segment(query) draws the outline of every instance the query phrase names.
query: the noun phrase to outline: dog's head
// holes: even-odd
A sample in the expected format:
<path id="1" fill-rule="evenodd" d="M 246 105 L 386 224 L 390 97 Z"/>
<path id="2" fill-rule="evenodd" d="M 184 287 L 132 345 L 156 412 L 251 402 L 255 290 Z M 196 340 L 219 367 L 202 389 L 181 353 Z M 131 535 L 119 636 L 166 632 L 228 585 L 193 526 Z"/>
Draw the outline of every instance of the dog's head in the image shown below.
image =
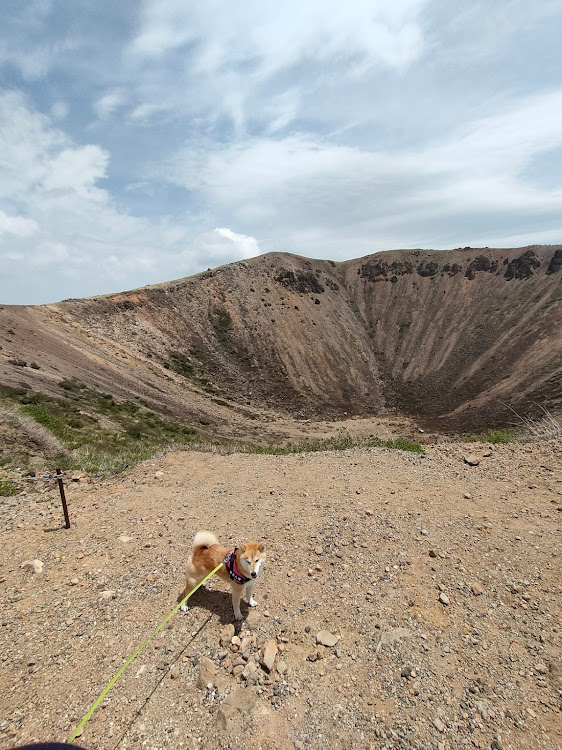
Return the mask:
<path id="1" fill-rule="evenodd" d="M 256 579 L 265 560 L 265 545 L 261 542 L 256 542 L 252 541 L 239 545 L 238 560 L 242 570 L 248 577 Z"/>

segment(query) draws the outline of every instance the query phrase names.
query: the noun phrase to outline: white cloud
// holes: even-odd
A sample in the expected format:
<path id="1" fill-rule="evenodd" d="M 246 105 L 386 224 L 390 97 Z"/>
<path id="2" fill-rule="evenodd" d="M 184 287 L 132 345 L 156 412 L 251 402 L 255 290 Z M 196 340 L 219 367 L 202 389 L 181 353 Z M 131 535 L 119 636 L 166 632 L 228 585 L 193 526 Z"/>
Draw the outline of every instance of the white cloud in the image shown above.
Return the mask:
<path id="1" fill-rule="evenodd" d="M 257 241 L 254 237 L 236 233 L 228 228 L 216 228 L 212 233 L 226 242 L 221 243 L 226 250 L 226 254 L 232 256 L 233 245 L 234 246 L 236 255 L 243 258 L 250 258 L 260 254 L 260 250 Z"/>
<path id="2" fill-rule="evenodd" d="M 219 0 L 191 4 L 178 0 L 70 5 L 63 17 L 55 0 L 30 0 L 24 5 L 8 4 L 0 34 L 0 166 L 0 297 L 22 302 L 21 289 L 54 277 L 60 285 L 39 297 L 81 296 L 174 278 L 214 265 L 276 249 L 339 259 L 397 246 L 446 246 L 561 240 L 562 94 L 557 76 L 562 60 L 556 29 L 562 17 L 561 0 L 544 0 L 538 9 L 522 0 L 477 1 L 468 10 L 462 0 L 439 4 L 424 0 L 289 1 L 274 5 L 251 0 L 235 6 Z M 29 266 L 42 269 L 36 276 L 20 270 Z"/>
<path id="3" fill-rule="evenodd" d="M 88 145 L 80 148 L 66 148 L 45 162 L 45 176 L 43 180 L 43 189 L 48 190 L 68 190 L 80 193 L 90 191 L 97 181 L 106 176 L 106 170 L 110 155 L 98 146 Z"/>
<path id="4" fill-rule="evenodd" d="M 184 251 L 183 256 L 188 266 L 202 268 L 219 266 L 228 263 L 257 256 L 262 252 L 255 237 L 237 233 L 228 228 L 215 228 L 214 230 L 202 233 L 195 238 Z"/>
<path id="5" fill-rule="evenodd" d="M 38 231 L 38 225 L 34 220 L 21 216 L 8 216 L 5 212 L 0 209 L 0 235 L 7 233 L 20 237 L 30 237 Z"/>
<path id="6" fill-rule="evenodd" d="M 68 116 L 69 112 L 69 104 L 65 101 L 59 100 L 54 102 L 50 110 L 51 117 L 55 120 L 64 120 Z"/>
<path id="7" fill-rule="evenodd" d="M 504 111 L 466 125 L 442 143 L 431 144 L 417 150 L 373 151 L 325 142 L 306 136 L 292 136 L 276 140 L 257 138 L 210 152 L 204 160 L 200 151 L 184 150 L 170 160 L 168 178 L 201 193 L 218 214 L 251 231 L 267 249 L 289 249 L 307 254 L 324 255 L 334 252 L 356 255 L 389 242 L 405 244 L 409 237 L 417 247 L 424 239 L 431 245 L 443 246 L 455 232 L 451 227 L 458 222 L 457 238 L 465 244 L 472 239 L 467 234 L 468 217 L 496 217 L 493 232 L 505 234 L 506 216 L 516 217 L 519 225 L 538 216 L 544 217 L 544 232 L 562 231 L 560 216 L 562 181 L 558 190 L 540 189 L 522 180 L 521 171 L 538 153 L 562 144 L 562 89 L 510 104 Z"/>
<path id="8" fill-rule="evenodd" d="M 115 89 L 108 91 L 101 97 L 94 102 L 93 107 L 95 112 L 99 118 L 103 120 L 108 119 L 114 115 L 117 111 L 125 105 L 127 101 L 127 97 L 124 91 L 120 89 Z"/>
<path id="9" fill-rule="evenodd" d="M 166 112 L 168 108 L 162 103 L 155 103 L 145 102 L 135 107 L 133 111 L 130 114 L 130 120 L 142 123 L 146 122 L 156 114 Z"/>
<path id="10" fill-rule="evenodd" d="M 0 97 L 0 150 L 2 161 L 0 177 L 0 197 L 6 205 L 18 206 L 18 211 L 0 211 L 0 301 L 24 302 L 28 300 L 25 290 L 31 281 L 28 269 L 50 272 L 53 282 L 43 293 L 42 300 L 96 293 L 107 287 L 117 290 L 148 272 L 145 283 L 152 280 L 154 273 L 173 269 L 173 256 L 184 249 L 187 236 L 185 227 L 176 227 L 171 233 L 174 238 L 164 250 L 169 255 L 160 262 L 161 237 L 169 231 L 168 222 L 161 220 L 154 223 L 119 212 L 114 205 L 110 194 L 97 185 L 106 176 L 109 154 L 97 145 L 76 146 L 44 116 L 30 109 L 23 97 L 10 93 Z M 73 279 L 73 286 L 65 290 L 65 279 Z"/>
<path id="11" fill-rule="evenodd" d="M 223 2 L 187 4 L 180 0 L 147 0 L 143 6 L 137 35 L 129 45 L 125 57 L 129 70 L 137 72 L 130 80 L 138 101 L 133 112 L 134 119 L 146 120 L 163 112 L 176 115 L 183 112 L 215 122 L 221 113 L 231 118 L 238 133 L 244 133 L 250 118 L 268 116 L 271 133 L 285 126 L 297 115 L 296 105 L 302 92 L 311 92 L 322 86 L 328 75 L 332 86 L 345 81 L 350 74 L 359 77 L 374 69 L 403 71 L 419 59 L 424 47 L 420 13 L 429 0 L 396 0 L 392 4 L 382 0 L 351 0 L 347 3 L 313 0 L 303 3 L 291 0 L 273 5 L 252 0 L 237 6 L 235 12 Z M 281 80 L 293 67 L 297 71 L 298 84 L 293 80 L 287 85 Z M 283 96 L 292 91 L 285 100 L 286 106 L 278 109 Z M 277 98 L 278 102 L 271 107 L 268 100 Z M 168 74 L 171 63 L 174 71 L 173 78 Z"/>
<path id="12" fill-rule="evenodd" d="M 153 222 L 117 211 L 109 192 L 99 187 L 99 183 L 107 174 L 109 154 L 97 145 L 76 146 L 46 117 L 31 110 L 21 96 L 11 94 L 0 97 L 0 148 L 3 169 L 0 178 L 0 197 L 18 204 L 20 213 L 0 211 L 0 302 L 29 302 L 25 289 L 33 289 L 38 277 L 51 279 L 39 302 L 113 291 L 176 278 L 196 272 L 206 265 L 218 265 L 261 253 L 256 239 L 223 227 L 201 233 L 201 218 L 185 216 L 182 222 L 160 217 Z"/>
<path id="13" fill-rule="evenodd" d="M 181 0 L 170 0 L 166 3 L 150 0 L 144 4 L 139 33 L 131 45 L 131 52 L 142 58 L 156 58 L 189 44 L 201 44 L 197 56 L 200 71 L 219 72 L 226 61 L 259 59 L 267 73 L 288 66 L 303 56 L 325 61 L 330 58 L 359 56 L 369 63 L 400 67 L 410 64 L 420 54 L 422 39 L 417 17 L 426 0 L 396 0 L 392 4 L 381 0 L 351 0 L 343 4 L 334 0 L 309 0 L 305 4 L 292 0 L 274 5 L 252 0 L 238 6 L 235 13 L 229 12 L 224 3 L 214 2 L 187 5 Z"/>

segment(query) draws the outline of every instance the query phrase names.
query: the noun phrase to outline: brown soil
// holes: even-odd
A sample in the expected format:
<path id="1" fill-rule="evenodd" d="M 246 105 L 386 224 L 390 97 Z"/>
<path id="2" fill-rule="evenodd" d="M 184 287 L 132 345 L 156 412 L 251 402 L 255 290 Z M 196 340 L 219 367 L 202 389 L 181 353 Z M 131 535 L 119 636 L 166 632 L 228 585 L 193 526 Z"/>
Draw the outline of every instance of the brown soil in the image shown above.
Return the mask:
<path id="1" fill-rule="evenodd" d="M 0 558 L 2 693 L 0 697 L 0 746 L 6 748 L 34 740 L 65 740 L 121 664 L 172 607 L 184 583 L 183 572 L 194 531 L 209 528 L 227 545 L 252 537 L 266 541 L 269 560 L 254 592 L 259 605 L 237 629 L 240 642 L 225 627 L 233 621 L 230 597 L 220 580 L 194 596 L 188 614 L 177 614 L 128 669 L 88 723 L 79 741 L 87 748 L 415 748 L 488 748 L 552 750 L 562 747 L 561 555 L 562 447 L 559 441 L 541 444 L 500 446 L 444 444 L 428 447 L 426 457 L 381 448 L 282 457 L 173 452 L 106 480 L 66 482 L 73 528 L 60 530 L 61 512 L 52 480 L 25 480 L 25 493 L 2 500 Z M 316 644 L 316 634 L 323 629 L 338 637 L 335 647 Z M 259 664 L 265 644 L 275 663 L 270 673 Z M 38 575 L 19 566 L 32 558 L 45 562 Z M 463 457 L 469 450 L 480 462 L 470 467 Z"/>

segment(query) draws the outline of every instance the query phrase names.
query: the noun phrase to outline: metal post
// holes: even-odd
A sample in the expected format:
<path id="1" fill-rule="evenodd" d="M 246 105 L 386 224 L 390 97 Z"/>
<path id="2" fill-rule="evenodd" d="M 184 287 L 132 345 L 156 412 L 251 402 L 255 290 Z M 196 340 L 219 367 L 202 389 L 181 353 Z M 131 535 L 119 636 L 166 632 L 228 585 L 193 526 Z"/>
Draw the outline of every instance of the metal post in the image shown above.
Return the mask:
<path id="1" fill-rule="evenodd" d="M 66 529 L 70 529 L 70 523 L 67 505 L 65 495 L 63 482 L 62 477 L 62 472 L 60 468 L 56 468 L 56 477 L 59 487 L 64 514 L 65 520 L 65 525 Z"/>

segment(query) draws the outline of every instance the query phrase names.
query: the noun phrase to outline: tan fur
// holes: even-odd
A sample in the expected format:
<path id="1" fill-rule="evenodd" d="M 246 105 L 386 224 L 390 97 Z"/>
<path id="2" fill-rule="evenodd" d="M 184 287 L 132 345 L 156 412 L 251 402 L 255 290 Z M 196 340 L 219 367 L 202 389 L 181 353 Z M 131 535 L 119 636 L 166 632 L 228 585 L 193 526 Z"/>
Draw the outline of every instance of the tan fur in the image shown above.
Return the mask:
<path id="1" fill-rule="evenodd" d="M 262 565 L 265 559 L 265 547 L 263 543 L 255 541 L 250 541 L 239 546 L 236 555 L 236 567 L 241 574 L 249 578 L 253 572 L 257 575 L 247 583 L 242 585 L 231 579 L 228 571 L 223 564 L 215 574 L 231 585 L 234 613 L 237 620 L 242 619 L 240 608 L 240 599 L 245 590 L 247 600 L 250 606 L 257 606 L 257 602 L 252 598 L 253 590 Z M 220 545 L 215 537 L 211 532 L 203 531 L 197 533 L 193 541 L 193 551 L 188 562 L 186 581 L 186 585 L 179 599 L 180 601 L 218 565 L 224 560 L 226 555 L 233 548 Z M 184 604 L 182 611 L 188 609 Z"/>

